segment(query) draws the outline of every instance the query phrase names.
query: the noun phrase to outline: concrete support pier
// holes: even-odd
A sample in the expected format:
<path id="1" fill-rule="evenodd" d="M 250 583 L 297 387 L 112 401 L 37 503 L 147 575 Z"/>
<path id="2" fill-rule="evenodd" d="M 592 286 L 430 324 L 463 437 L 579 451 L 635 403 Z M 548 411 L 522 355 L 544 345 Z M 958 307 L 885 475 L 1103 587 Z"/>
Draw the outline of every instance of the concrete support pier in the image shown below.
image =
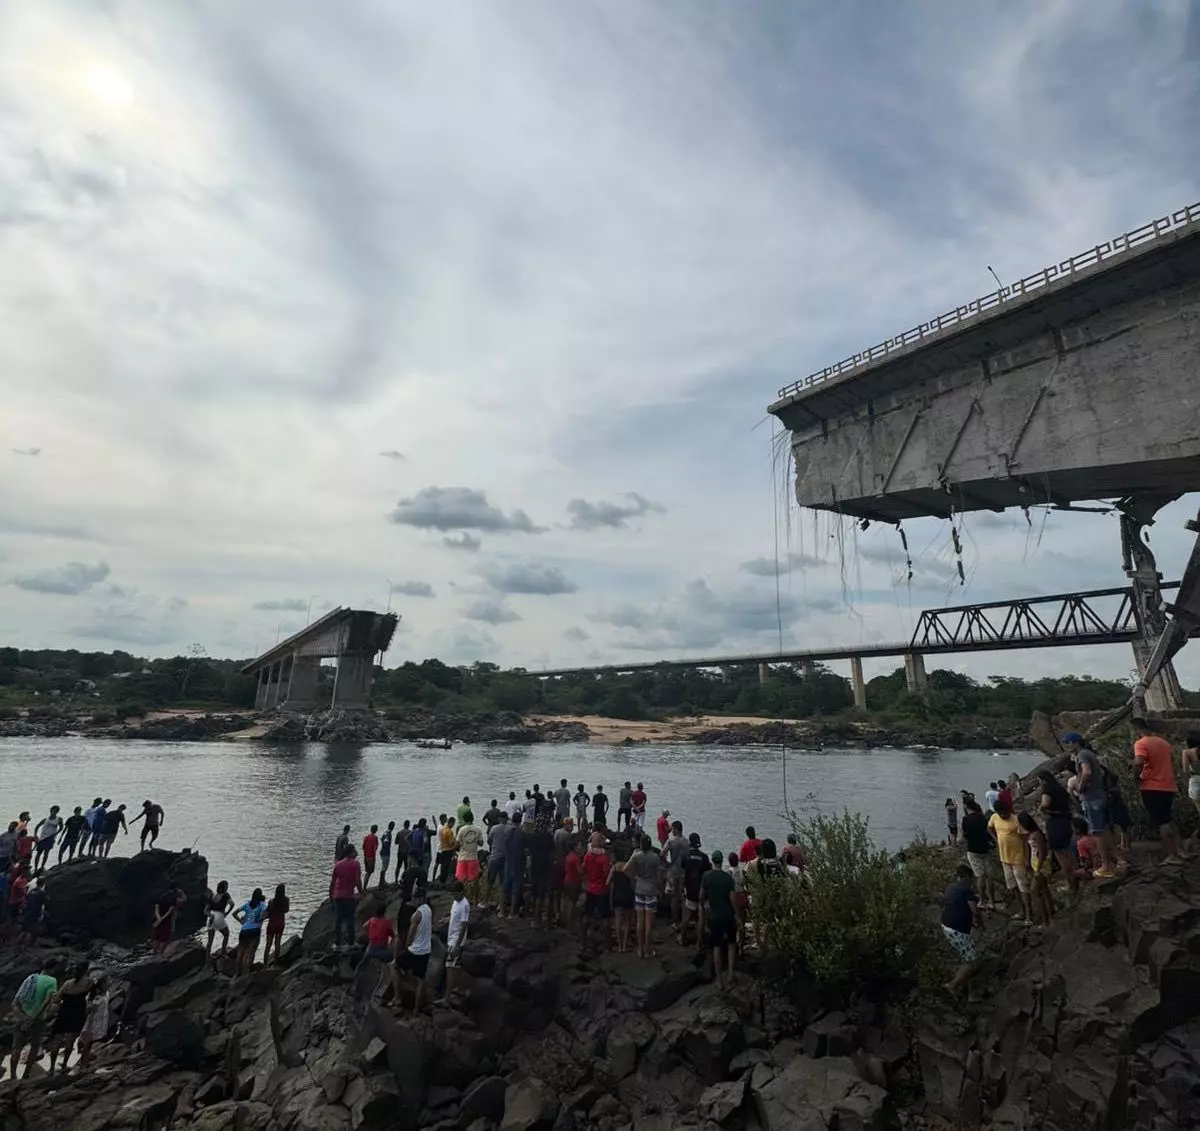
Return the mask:
<path id="1" fill-rule="evenodd" d="M 286 697 L 287 707 L 299 710 L 313 710 L 316 706 L 316 695 L 320 673 L 320 661 L 319 657 L 301 656 L 294 656 Z"/>
<path id="2" fill-rule="evenodd" d="M 815 661 L 808 659 L 804 659 L 799 662 L 799 668 L 802 679 L 807 680 L 811 679 L 816 674 L 816 665 Z"/>
<path id="3" fill-rule="evenodd" d="M 851 657 L 850 661 L 851 671 L 851 680 L 855 707 L 860 710 L 865 710 L 867 705 L 866 698 L 866 689 L 862 667 L 861 657 Z"/>
<path id="4" fill-rule="evenodd" d="M 373 657 L 346 655 L 339 658 L 332 699 L 332 707 L 350 710 L 361 710 L 369 707 L 369 693 L 373 671 Z"/>
<path id="5" fill-rule="evenodd" d="M 765 685 L 768 681 L 770 674 L 770 667 L 768 663 L 764 662 L 760 662 L 758 666 L 758 679 L 760 685 Z"/>
<path id="6" fill-rule="evenodd" d="M 906 679 L 907 690 L 910 695 L 924 697 L 927 692 L 927 678 L 923 654 L 918 653 L 909 653 L 904 655 L 904 667 Z"/>

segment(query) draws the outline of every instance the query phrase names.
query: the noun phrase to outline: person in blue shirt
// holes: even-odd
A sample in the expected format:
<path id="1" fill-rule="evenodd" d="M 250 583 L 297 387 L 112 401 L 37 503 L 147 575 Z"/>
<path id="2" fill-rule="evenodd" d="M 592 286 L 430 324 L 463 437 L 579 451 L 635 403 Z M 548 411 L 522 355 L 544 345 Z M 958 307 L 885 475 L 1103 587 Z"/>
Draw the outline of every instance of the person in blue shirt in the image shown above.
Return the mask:
<path id="1" fill-rule="evenodd" d="M 261 940 L 262 928 L 268 909 L 266 898 L 261 888 L 256 888 L 248 901 L 233 912 L 233 918 L 240 923 L 236 975 L 247 974 L 251 972 L 258 947 Z"/>

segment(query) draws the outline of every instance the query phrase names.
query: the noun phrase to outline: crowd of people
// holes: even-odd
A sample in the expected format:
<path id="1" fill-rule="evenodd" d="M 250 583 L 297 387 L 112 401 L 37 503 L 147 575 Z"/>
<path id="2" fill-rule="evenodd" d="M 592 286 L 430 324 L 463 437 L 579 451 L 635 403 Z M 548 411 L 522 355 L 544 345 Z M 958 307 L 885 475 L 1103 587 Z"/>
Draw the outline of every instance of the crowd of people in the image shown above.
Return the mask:
<path id="1" fill-rule="evenodd" d="M 981 956 L 978 935 L 986 926 L 985 912 L 1008 912 L 1025 926 L 1045 926 L 1055 914 L 1054 879 L 1061 895 L 1077 891 L 1083 883 L 1120 877 L 1128 867 L 1132 818 L 1117 778 L 1081 734 L 1066 734 L 1062 742 L 1073 763 L 1065 785 L 1048 769 L 1039 770 L 1035 787 L 1022 793 L 1019 776 L 990 783 L 981 805 L 968 790 L 945 802 L 948 844 L 965 846 L 966 858 L 945 895 L 941 926 L 960 962 L 947 988 L 960 993 L 977 969 Z M 1164 850 L 1163 867 L 1181 866 L 1187 856 L 1171 810 L 1180 790 L 1172 746 L 1146 719 L 1134 718 L 1132 755 L 1141 803 L 1151 826 L 1156 828 Z M 1200 730 L 1187 733 L 1179 763 L 1187 794 L 1200 815 Z"/>

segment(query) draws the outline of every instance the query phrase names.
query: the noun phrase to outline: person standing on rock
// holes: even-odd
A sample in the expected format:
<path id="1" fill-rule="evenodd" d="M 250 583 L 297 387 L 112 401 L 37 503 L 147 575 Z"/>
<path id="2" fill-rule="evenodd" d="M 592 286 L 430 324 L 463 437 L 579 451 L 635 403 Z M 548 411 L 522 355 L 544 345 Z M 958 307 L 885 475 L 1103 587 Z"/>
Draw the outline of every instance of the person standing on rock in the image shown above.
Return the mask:
<path id="1" fill-rule="evenodd" d="M 689 848 L 682 861 L 684 896 L 683 909 L 679 928 L 678 941 L 681 946 L 687 946 L 691 918 L 695 914 L 697 921 L 697 951 L 702 950 L 705 924 L 701 903 L 701 890 L 703 877 L 713 866 L 707 854 L 702 850 L 700 833 L 692 833 L 689 837 Z"/>
<path id="2" fill-rule="evenodd" d="M 640 834 L 644 829 L 646 813 L 647 797 L 643 783 L 639 781 L 631 794 L 630 800 L 634 825 Z"/>
<path id="3" fill-rule="evenodd" d="M 630 949 L 630 939 L 634 932 L 635 903 L 634 882 L 625 868 L 631 855 L 623 848 L 618 848 L 615 853 L 615 862 L 611 865 L 608 882 L 610 902 L 613 910 L 618 953 L 627 953 Z"/>
<path id="4" fill-rule="evenodd" d="M 662 857 L 666 878 L 666 893 L 670 897 L 673 928 L 678 932 L 683 910 L 683 860 L 688 848 L 688 842 L 683 833 L 683 825 L 679 820 L 671 823 L 671 834 L 663 848 Z"/>
<path id="5" fill-rule="evenodd" d="M 379 848 L 380 870 L 380 880 L 379 885 L 380 889 L 386 888 L 387 882 L 387 874 L 390 866 L 396 821 L 391 821 L 381 836 Z"/>
<path id="6" fill-rule="evenodd" d="M 607 813 L 609 809 L 609 801 L 607 796 L 603 791 L 603 785 L 598 785 L 592 797 L 593 823 L 595 827 L 602 828 L 606 827 Z"/>
<path id="7" fill-rule="evenodd" d="M 339 947 L 343 932 L 346 937 L 346 947 L 354 945 L 356 927 L 355 918 L 358 896 L 363 890 L 361 870 L 355 848 L 351 845 L 346 848 L 346 854 L 334 865 L 329 886 L 329 897 L 333 902 L 335 922 L 334 935 L 335 948 Z"/>
<path id="8" fill-rule="evenodd" d="M 490 829 L 500 822 L 501 818 L 506 816 L 499 807 L 497 799 L 492 799 L 489 808 L 484 814 L 482 819 L 485 830 L 490 831 Z"/>
<path id="9" fill-rule="evenodd" d="M 33 863 L 33 870 L 36 874 L 45 866 L 56 839 L 64 824 L 63 819 L 59 817 L 60 807 L 54 804 L 50 809 L 48 816 L 40 821 L 36 827 L 34 834 L 36 845 Z"/>
<path id="10" fill-rule="evenodd" d="M 263 961 L 265 966 L 270 962 L 273 945 L 276 961 L 280 958 L 281 943 L 286 924 L 286 917 L 290 910 L 290 901 L 286 892 L 286 884 L 280 883 L 276 888 L 273 898 L 269 901 L 267 911 L 265 947 Z"/>
<path id="11" fill-rule="evenodd" d="M 461 885 L 476 885 L 480 876 L 479 852 L 483 845 L 483 832 L 475 825 L 473 812 L 468 808 L 463 814 L 463 822 L 457 830 L 455 840 L 457 851 L 457 861 L 454 874 L 456 882 Z"/>
<path id="12" fill-rule="evenodd" d="M 49 1055 L 48 1075 L 54 1075 L 57 1056 L 62 1053 L 62 1068 L 66 1071 L 73 1047 L 86 1023 L 88 1008 L 88 997 L 93 987 L 92 979 L 88 975 L 89 963 L 83 960 L 74 967 L 71 977 L 62 984 L 54 998 L 57 1010 L 46 1045 L 46 1050 Z"/>
<path id="13" fill-rule="evenodd" d="M 630 781 L 625 781 L 619 791 L 616 830 L 621 831 L 623 827 L 628 830 L 632 824 L 632 786 Z"/>
<path id="14" fill-rule="evenodd" d="M 749 896 L 746 890 L 745 869 L 737 854 L 731 851 L 727 858 L 728 871 L 734 883 L 731 901 L 735 913 L 736 929 L 736 943 L 739 949 L 745 949 L 745 936 L 749 903 Z"/>
<path id="15" fill-rule="evenodd" d="M 571 842 L 564 850 L 563 871 L 563 881 L 560 899 L 560 923 L 568 933 L 572 930 L 574 917 L 582 890 L 582 865 L 584 846 L 582 840 Z"/>
<path id="16" fill-rule="evenodd" d="M 407 867 L 421 869 L 428 877 L 429 857 L 431 849 L 431 835 L 425 818 L 420 818 L 411 833 Z"/>
<path id="17" fill-rule="evenodd" d="M 633 887 L 636 940 L 636 951 L 639 957 L 647 958 L 656 956 L 653 947 L 653 928 L 660 885 L 661 857 L 653 849 L 651 839 L 643 834 L 639 839 L 638 848 L 624 865 L 625 872 L 633 878 Z"/>
<path id="18" fill-rule="evenodd" d="M 400 938 L 396 938 L 396 950 L 393 965 L 393 998 L 396 1009 L 400 1008 L 401 998 L 402 974 L 406 972 L 415 977 L 414 1015 L 420 1014 L 424 1001 L 425 983 L 432 946 L 432 910 L 428 902 L 426 885 L 421 879 L 412 893 L 417 906 L 408 925 L 402 948 Z"/>
<path id="19" fill-rule="evenodd" d="M 998 799 L 992 815 L 988 821 L 988 828 L 996 843 L 1007 890 L 1018 892 L 1022 914 L 1013 917 L 1023 919 L 1025 926 L 1032 925 L 1031 879 L 1026 860 L 1026 841 L 1018 820 L 1012 814 L 1008 806 Z"/>
<path id="20" fill-rule="evenodd" d="M 16 855 L 16 845 L 18 838 L 18 825 L 16 821 L 11 821 L 8 826 L 6 831 L 0 834 L 0 872 L 7 873 Z"/>
<path id="21" fill-rule="evenodd" d="M 391 922 L 386 913 L 386 905 L 382 902 L 375 902 L 371 917 L 364 923 L 367 942 L 364 960 L 371 959 L 386 961 L 390 958 L 394 959 L 394 941 L 396 933 Z"/>
<path id="22" fill-rule="evenodd" d="M 988 783 L 988 788 L 985 792 L 985 806 L 986 814 L 989 815 L 993 812 L 995 803 L 999 796 L 998 785 L 993 781 Z"/>
<path id="23" fill-rule="evenodd" d="M 608 893 L 608 881 L 610 870 L 610 863 L 604 847 L 603 835 L 599 832 L 594 832 L 591 837 L 590 847 L 584 857 L 583 868 L 585 903 L 581 932 L 581 946 L 586 952 L 588 941 L 589 925 L 598 924 L 601 949 L 605 948 L 609 933 L 608 921 L 610 917 L 610 907 Z"/>
<path id="24" fill-rule="evenodd" d="M 96 810 L 101 806 L 103 800 L 97 796 L 83 814 L 85 824 L 81 830 L 79 850 L 79 856 L 84 856 L 88 847 L 89 841 L 93 834 Z"/>
<path id="25" fill-rule="evenodd" d="M 1152 824 L 1158 826 L 1160 838 L 1166 853 L 1162 863 L 1169 866 L 1180 865 L 1184 859 L 1178 831 L 1172 819 L 1172 808 L 1177 789 L 1170 744 L 1152 730 L 1145 718 L 1135 718 L 1130 722 L 1136 738 L 1133 747 L 1133 757 L 1143 803 Z"/>
<path id="26" fill-rule="evenodd" d="M 1116 854 L 1110 824 L 1107 786 L 1104 769 L 1091 745 L 1079 734 L 1073 732 L 1064 736 L 1063 743 L 1074 758 L 1078 780 L 1077 790 L 1081 807 L 1089 831 L 1097 840 L 1100 859 L 1099 866 L 1093 874 L 1098 879 L 1112 878 L 1115 874 Z"/>
<path id="27" fill-rule="evenodd" d="M 970 799 L 965 801 L 962 823 L 962 833 L 967 852 L 967 863 L 978 882 L 982 898 L 981 907 L 986 908 L 998 901 L 995 891 L 994 872 L 991 855 L 993 843 L 988 831 L 987 820 L 977 802 Z"/>
<path id="28" fill-rule="evenodd" d="M 101 855 L 106 858 L 111 854 L 111 850 L 117 834 L 119 831 L 128 836 L 128 827 L 125 816 L 126 805 L 122 802 L 116 810 L 106 813 L 104 820 L 103 833 L 103 841 Z"/>
<path id="29" fill-rule="evenodd" d="M 236 975 L 251 973 L 262 933 L 262 924 L 267 912 L 267 904 L 265 896 L 261 888 L 256 888 L 247 902 L 233 912 L 233 917 L 240 925 L 238 945 Z"/>
<path id="30" fill-rule="evenodd" d="M 980 958 L 979 949 L 971 933 L 977 928 L 982 929 L 982 920 L 978 912 L 978 901 L 972 883 L 972 871 L 967 865 L 960 865 L 956 872 L 956 878 L 944 894 L 941 924 L 943 933 L 961 962 L 945 988 L 954 995 L 961 993 L 969 980 L 978 968 Z"/>
<path id="31" fill-rule="evenodd" d="M 660 851 L 664 848 L 671 835 L 670 811 L 665 808 L 657 819 L 656 826 L 656 830 Z"/>
<path id="32" fill-rule="evenodd" d="M 947 797 L 944 804 L 947 824 L 947 845 L 956 846 L 958 842 L 958 811 L 957 804 L 953 797 Z"/>
<path id="33" fill-rule="evenodd" d="M 155 902 L 153 912 L 153 922 L 151 932 L 151 943 L 153 951 L 157 954 L 162 954 L 173 938 L 175 921 L 178 910 L 187 899 L 180 889 L 170 889 L 162 894 Z"/>
<path id="34" fill-rule="evenodd" d="M 58 988 L 54 967 L 45 962 L 38 972 L 27 976 L 18 989 L 12 1003 L 13 1029 L 10 1057 L 10 1076 L 15 1079 L 18 1072 L 22 1053 L 28 1045 L 28 1057 L 23 1075 L 27 1079 L 39 1056 L 41 1042 L 46 1030 L 46 1023 L 50 1004 Z"/>
<path id="35" fill-rule="evenodd" d="M 57 861 L 60 866 L 64 861 L 64 854 L 68 860 L 73 859 L 78 848 L 81 852 L 81 838 L 86 835 L 86 820 L 80 806 L 76 806 L 71 816 L 65 820 L 63 834 L 60 840 Z"/>
<path id="36" fill-rule="evenodd" d="M 504 806 L 504 811 L 510 823 L 516 814 L 522 810 L 521 802 L 517 799 L 515 791 L 510 791 L 508 798 Z"/>
<path id="37" fill-rule="evenodd" d="M 456 819 L 456 823 L 460 826 L 465 822 L 465 816 L 467 812 L 471 810 L 471 805 L 469 796 L 464 796 L 461 803 L 457 806 L 455 815 Z"/>
<path id="38" fill-rule="evenodd" d="M 748 865 L 757 859 L 759 847 L 763 841 L 757 837 L 755 826 L 747 826 L 745 830 L 745 839 L 738 850 L 738 856 L 744 865 Z"/>
<path id="39" fill-rule="evenodd" d="M 502 810 L 497 821 L 488 830 L 486 836 L 488 848 L 487 867 L 485 882 L 487 903 L 483 906 L 500 907 L 503 888 L 504 870 L 504 862 L 510 831 L 508 815 Z"/>
<path id="40" fill-rule="evenodd" d="M 573 801 L 576 813 L 576 819 L 580 835 L 587 835 L 587 818 L 591 799 L 585 790 L 583 783 L 579 783 L 576 792 L 573 797 Z"/>
<path id="41" fill-rule="evenodd" d="M 105 835 L 104 831 L 109 807 L 112 803 L 111 799 L 103 799 L 98 805 L 93 808 L 90 825 L 91 835 L 88 846 L 88 856 L 103 855 L 102 849 Z"/>
<path id="42" fill-rule="evenodd" d="M 1049 925 L 1053 918 L 1055 910 L 1050 888 L 1052 860 L 1045 835 L 1033 815 L 1027 812 L 1018 814 L 1018 821 L 1027 838 L 1031 881 L 1031 900 L 1035 921 L 1041 925 Z"/>
<path id="43" fill-rule="evenodd" d="M 439 832 L 439 849 L 434 879 L 444 884 L 449 882 L 454 864 L 456 842 L 455 817 L 447 817 L 441 814 Z"/>
<path id="44" fill-rule="evenodd" d="M 79 1037 L 79 1046 L 80 1056 L 79 1065 L 81 1072 L 91 1067 L 94 1045 L 108 1038 L 109 1016 L 109 995 L 106 982 L 102 977 L 94 980 L 88 999 L 87 1014 L 84 1027 Z"/>
<path id="45" fill-rule="evenodd" d="M 1071 850 L 1072 833 L 1070 799 L 1066 789 L 1049 770 L 1043 769 L 1037 775 L 1042 787 L 1039 808 L 1045 820 L 1045 831 L 1049 849 L 1054 855 L 1071 891 L 1078 889 L 1075 863 Z"/>
<path id="46" fill-rule="evenodd" d="M 558 789 L 554 792 L 555 814 L 556 821 L 560 824 L 570 818 L 571 808 L 571 795 L 567 783 L 567 778 L 562 778 Z"/>
<path id="47" fill-rule="evenodd" d="M 400 828 L 395 834 L 393 845 L 396 861 L 393 882 L 399 884 L 402 872 L 407 868 L 411 846 L 412 832 L 410 821 L 405 820 Z"/>
<path id="48" fill-rule="evenodd" d="M 362 846 L 363 852 L 363 866 L 365 875 L 363 884 L 364 888 L 370 887 L 370 882 L 375 870 L 379 846 L 378 825 L 374 824 L 370 826 L 368 834 L 364 837 Z"/>
<path id="49" fill-rule="evenodd" d="M 350 824 L 345 824 L 342 831 L 335 844 L 335 863 L 343 858 L 346 854 L 346 850 L 350 847 L 351 841 L 350 833 L 351 829 Z"/>
<path id="50" fill-rule="evenodd" d="M 733 876 L 722 867 L 723 855 L 719 850 L 712 853 L 712 867 L 703 873 L 700 884 L 702 918 L 707 922 L 712 955 L 714 977 L 723 989 L 732 982 L 736 955 L 736 915 L 732 900 L 735 885 Z M 702 932 L 698 942 L 703 943 Z"/>
<path id="51" fill-rule="evenodd" d="M 206 892 L 205 908 L 207 915 L 207 944 L 206 957 L 211 958 L 215 936 L 219 933 L 222 937 L 222 947 L 220 953 L 222 958 L 227 954 L 230 934 L 226 918 L 233 905 L 233 900 L 229 894 L 227 881 L 222 880 L 217 884 L 215 892 L 211 891 Z"/>
<path id="52" fill-rule="evenodd" d="M 448 919 L 445 960 L 443 969 L 444 991 L 440 1001 L 445 1003 L 452 993 L 458 992 L 462 987 L 462 976 L 461 961 L 468 935 L 471 905 L 461 883 L 456 882 L 451 889 L 454 897 Z"/>
<path id="53" fill-rule="evenodd" d="M 1187 732 L 1184 748 L 1181 753 L 1182 770 L 1187 779 L 1187 793 L 1200 818 L 1200 731 L 1192 730 Z M 1200 839 L 1200 830 L 1193 839 Z"/>
<path id="54" fill-rule="evenodd" d="M 164 821 L 165 813 L 162 806 L 147 799 L 143 803 L 142 812 L 131 820 L 130 824 L 145 821 L 140 836 L 140 850 L 145 851 L 149 839 L 151 849 L 155 845 L 162 825 Z"/>

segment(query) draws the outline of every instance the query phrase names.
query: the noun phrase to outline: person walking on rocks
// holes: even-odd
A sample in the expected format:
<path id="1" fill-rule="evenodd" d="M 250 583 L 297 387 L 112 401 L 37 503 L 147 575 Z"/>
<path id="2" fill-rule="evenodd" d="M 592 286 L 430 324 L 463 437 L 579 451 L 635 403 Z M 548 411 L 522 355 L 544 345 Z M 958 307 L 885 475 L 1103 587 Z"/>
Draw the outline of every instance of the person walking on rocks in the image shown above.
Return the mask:
<path id="1" fill-rule="evenodd" d="M 28 1058 L 23 1076 L 27 1079 L 39 1056 L 41 1042 L 46 1030 L 46 1025 L 50 1004 L 58 989 L 58 985 L 53 967 L 45 962 L 38 972 L 28 975 L 18 989 L 12 1003 L 13 1029 L 10 1056 L 10 1075 L 14 1080 L 17 1075 L 22 1053 L 28 1046 Z"/>
<path id="2" fill-rule="evenodd" d="M 402 946 L 400 938 L 396 938 L 396 951 L 393 966 L 393 983 L 394 1005 L 399 1008 L 401 1001 L 401 975 L 406 972 L 415 977 L 414 1015 L 420 1014 L 424 1001 L 425 983 L 432 946 L 432 910 L 428 902 L 426 886 L 422 878 L 418 880 L 413 895 L 416 907 L 409 922 Z"/>
<path id="3" fill-rule="evenodd" d="M 1133 756 L 1143 803 L 1152 824 L 1158 826 L 1160 838 L 1166 853 L 1162 863 L 1169 866 L 1181 865 L 1184 859 L 1179 834 L 1172 817 L 1172 807 L 1177 791 L 1170 744 L 1154 732 L 1145 718 L 1134 718 L 1131 723 L 1136 739 L 1133 746 Z"/>
<path id="4" fill-rule="evenodd" d="M 102 804 L 102 799 L 97 796 L 83 814 L 84 822 L 80 835 L 79 854 L 82 858 L 87 853 L 88 845 L 93 833 L 95 825 L 95 814 Z"/>
<path id="5" fill-rule="evenodd" d="M 88 847 L 88 856 L 103 856 L 103 849 L 105 838 L 105 827 L 108 815 L 108 810 L 112 803 L 111 799 L 105 799 L 92 809 L 91 826 L 91 835 Z"/>
<path id="6" fill-rule="evenodd" d="M 653 946 L 653 928 L 657 907 L 662 862 L 659 853 L 655 852 L 649 837 L 643 834 L 638 841 L 638 849 L 624 865 L 624 870 L 633 878 L 634 911 L 636 923 L 636 951 L 639 957 L 647 958 L 656 956 Z"/>
<path id="7" fill-rule="evenodd" d="M 980 953 L 972 932 L 983 925 L 978 912 L 979 904 L 973 886 L 971 869 L 963 864 L 957 868 L 955 881 L 948 887 L 944 896 L 941 923 L 943 933 L 961 963 L 945 987 L 951 994 L 959 995 L 978 968 Z"/>
<path id="8" fill-rule="evenodd" d="M 205 909 L 207 913 L 207 947 L 206 954 L 208 958 L 212 958 L 212 948 L 216 934 L 221 933 L 222 939 L 221 958 L 227 954 L 230 934 L 226 918 L 233 905 L 233 900 L 229 894 L 227 881 L 222 880 L 217 884 L 215 892 L 207 891 Z"/>
<path id="9" fill-rule="evenodd" d="M 79 1046 L 80 1056 L 79 1065 L 81 1072 L 91 1067 L 94 1045 L 108 1038 L 109 1018 L 109 994 L 105 980 L 97 977 L 93 983 L 88 999 L 87 1014 L 84 1027 L 79 1036 Z"/>
<path id="10" fill-rule="evenodd" d="M 262 924 L 267 912 L 267 904 L 265 896 L 261 888 L 256 888 L 247 902 L 233 912 L 233 917 L 240 925 L 238 945 L 236 975 L 248 974 L 252 971 L 255 958 L 262 934 Z"/>
<path id="11" fill-rule="evenodd" d="M 340 946 L 343 933 L 346 937 L 346 947 L 352 946 L 355 940 L 357 898 L 363 889 L 362 874 L 356 851 L 352 845 L 347 845 L 346 853 L 333 867 L 329 889 L 329 898 L 333 901 L 334 917 L 334 948 Z"/>
<path id="12" fill-rule="evenodd" d="M 128 827 L 125 816 L 126 805 L 122 802 L 115 811 L 107 812 L 104 819 L 103 834 L 103 840 L 101 855 L 106 858 L 110 856 L 112 847 L 118 832 L 128 835 Z"/>
<path id="13" fill-rule="evenodd" d="M 46 1046 L 49 1057 L 48 1074 L 53 1076 L 58 1055 L 62 1054 L 62 1068 L 66 1071 L 72 1050 L 85 1025 L 88 1011 L 88 997 L 93 987 L 92 979 L 88 975 L 89 963 L 83 960 L 74 967 L 71 977 L 62 984 L 54 998 L 57 1010 Z"/>
<path id="14" fill-rule="evenodd" d="M 448 919 L 445 960 L 443 969 L 444 983 L 444 993 L 440 1000 L 445 1003 L 452 993 L 458 992 L 462 987 L 462 976 L 461 961 L 468 934 L 471 906 L 462 884 L 456 882 L 451 889 L 454 897 Z"/>
<path id="15" fill-rule="evenodd" d="M 1090 833 L 1097 839 L 1100 858 L 1099 866 L 1093 874 L 1098 880 L 1114 877 L 1115 851 L 1109 817 L 1108 791 L 1104 769 L 1091 745 L 1079 734 L 1072 732 L 1064 737 L 1064 743 L 1074 759 L 1078 778 L 1077 790 L 1082 810 Z"/>
<path id="16" fill-rule="evenodd" d="M 583 783 L 579 783 L 573 798 L 576 814 L 576 821 L 580 835 L 587 835 L 587 822 L 588 812 L 591 800 L 585 789 Z"/>
<path id="17" fill-rule="evenodd" d="M 130 824 L 145 821 L 140 836 L 140 849 L 145 852 L 149 839 L 151 849 L 155 845 L 165 816 L 162 806 L 147 799 L 143 803 L 142 812 L 131 820 Z"/>

